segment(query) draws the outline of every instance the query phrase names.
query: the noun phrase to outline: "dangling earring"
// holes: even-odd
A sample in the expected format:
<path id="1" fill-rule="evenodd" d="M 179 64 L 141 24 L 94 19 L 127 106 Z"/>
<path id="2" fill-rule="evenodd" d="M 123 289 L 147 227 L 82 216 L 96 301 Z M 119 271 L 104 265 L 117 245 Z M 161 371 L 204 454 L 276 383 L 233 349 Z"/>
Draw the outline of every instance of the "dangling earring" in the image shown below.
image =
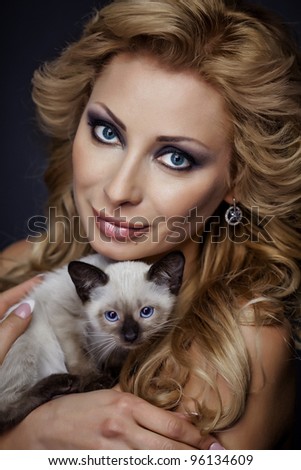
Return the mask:
<path id="1" fill-rule="evenodd" d="M 233 205 L 228 208 L 225 214 L 225 219 L 228 224 L 232 226 L 238 225 L 242 220 L 243 215 L 241 209 L 236 205 L 236 201 L 234 197 L 233 199 Z"/>

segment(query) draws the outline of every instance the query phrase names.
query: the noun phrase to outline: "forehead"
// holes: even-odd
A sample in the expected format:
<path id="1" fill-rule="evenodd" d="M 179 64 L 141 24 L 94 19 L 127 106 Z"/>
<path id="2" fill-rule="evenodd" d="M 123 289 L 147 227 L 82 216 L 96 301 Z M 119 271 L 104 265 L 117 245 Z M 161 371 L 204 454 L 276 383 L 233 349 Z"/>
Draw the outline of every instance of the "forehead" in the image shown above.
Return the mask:
<path id="1" fill-rule="evenodd" d="M 120 54 L 112 59 L 110 63 L 106 66 L 97 79 L 89 101 L 103 101 L 117 112 L 119 110 L 126 115 L 126 111 L 132 113 L 137 111 L 141 114 L 155 116 L 160 122 L 171 123 L 176 133 L 176 122 L 179 122 L 179 130 L 183 131 L 183 123 L 187 121 L 187 131 L 193 121 L 198 125 L 214 126 L 215 130 L 225 135 L 229 135 L 231 127 L 229 116 L 225 108 L 225 102 L 220 93 L 204 80 L 193 70 L 174 71 L 161 64 L 155 58 L 145 55 Z"/>
<path id="2" fill-rule="evenodd" d="M 106 268 L 106 272 L 109 276 L 109 281 L 105 286 L 97 287 L 92 293 L 92 298 L 95 302 L 95 308 L 102 310 L 111 309 L 121 312 L 131 313 L 147 305 L 158 307 L 164 310 L 169 310 L 173 302 L 173 297 L 166 287 L 157 285 L 153 282 L 147 280 L 147 273 L 150 267 L 143 262 L 131 261 L 126 261 L 122 263 L 112 263 Z"/>

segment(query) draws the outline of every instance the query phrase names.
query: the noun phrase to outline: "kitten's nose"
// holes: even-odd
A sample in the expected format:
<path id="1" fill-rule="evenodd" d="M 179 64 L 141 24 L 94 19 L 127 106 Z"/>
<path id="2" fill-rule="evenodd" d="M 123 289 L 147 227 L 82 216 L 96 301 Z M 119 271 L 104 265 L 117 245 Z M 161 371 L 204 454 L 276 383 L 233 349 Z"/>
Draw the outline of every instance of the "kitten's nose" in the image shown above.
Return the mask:
<path id="1" fill-rule="evenodd" d="M 138 336 L 138 332 L 132 331 L 128 331 L 124 333 L 124 338 L 126 342 L 128 342 L 132 343 L 136 340 Z"/>
<path id="2" fill-rule="evenodd" d="M 139 325 L 133 318 L 129 317 L 125 319 L 121 332 L 123 336 L 125 342 L 132 343 L 138 338 L 139 332 Z"/>

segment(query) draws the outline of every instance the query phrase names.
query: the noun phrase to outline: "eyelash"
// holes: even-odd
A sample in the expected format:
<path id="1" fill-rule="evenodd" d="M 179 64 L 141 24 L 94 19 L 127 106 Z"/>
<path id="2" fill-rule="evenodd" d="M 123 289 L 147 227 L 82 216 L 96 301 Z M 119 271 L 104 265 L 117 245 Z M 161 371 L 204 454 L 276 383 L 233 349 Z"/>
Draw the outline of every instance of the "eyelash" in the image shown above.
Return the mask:
<path id="1" fill-rule="evenodd" d="M 110 146 L 111 145 L 116 145 L 116 143 L 112 143 L 104 141 L 97 135 L 95 131 L 96 127 L 101 126 L 108 129 L 112 130 L 118 139 L 121 145 L 124 146 L 124 140 L 115 126 L 109 122 L 95 116 L 89 115 L 88 118 L 88 124 L 91 128 L 91 132 L 92 138 L 96 140 L 99 143 Z M 176 147 L 169 146 L 162 148 L 156 157 L 158 159 L 169 153 L 176 153 L 184 157 L 188 161 L 189 165 L 183 168 L 176 168 L 159 161 L 160 164 L 169 169 L 173 171 L 181 172 L 190 171 L 198 165 L 192 155 Z"/>
<path id="2" fill-rule="evenodd" d="M 164 163 L 160 162 L 160 164 L 164 165 L 165 167 L 170 169 L 174 171 L 182 172 L 187 171 L 191 171 L 195 166 L 196 168 L 197 164 L 193 156 L 186 152 L 176 147 L 163 147 L 165 148 L 161 149 L 157 157 L 157 158 L 162 157 L 170 153 L 174 153 L 178 154 L 183 157 L 188 161 L 189 165 L 183 168 L 179 168 L 173 167 Z"/>
<path id="3" fill-rule="evenodd" d="M 105 145 L 112 145 L 112 143 L 104 141 L 97 135 L 95 131 L 96 127 L 101 126 L 108 129 L 112 130 L 122 145 L 123 145 L 123 141 L 122 137 L 119 132 L 114 125 L 108 122 L 97 117 L 91 116 L 89 116 L 88 120 L 88 124 L 91 128 L 91 132 L 92 136 L 96 141 Z"/>

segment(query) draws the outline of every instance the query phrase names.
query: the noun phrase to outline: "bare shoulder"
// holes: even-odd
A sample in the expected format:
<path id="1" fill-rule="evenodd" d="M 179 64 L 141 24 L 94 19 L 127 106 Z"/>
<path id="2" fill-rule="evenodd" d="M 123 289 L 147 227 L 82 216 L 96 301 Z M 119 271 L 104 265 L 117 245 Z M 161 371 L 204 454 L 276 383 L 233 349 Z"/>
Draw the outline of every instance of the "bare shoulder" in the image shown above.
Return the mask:
<path id="1" fill-rule="evenodd" d="M 252 392 L 264 386 L 265 382 L 269 383 L 273 382 L 282 381 L 285 375 L 291 372 L 291 364 L 294 352 L 292 337 L 289 322 L 280 325 L 255 327 L 253 326 L 242 326 L 242 332 L 249 355 L 251 363 L 252 377 Z"/>
<path id="2" fill-rule="evenodd" d="M 229 449 L 265 449 L 286 448 L 289 442 L 294 416 L 295 390 L 294 350 L 289 323 L 277 326 L 242 326 L 242 333 L 250 356 L 251 378 L 250 389 L 247 400 L 245 412 L 239 421 L 230 428 L 219 434 L 219 438 L 225 447 Z"/>
<path id="3" fill-rule="evenodd" d="M 0 254 L 0 276 L 5 276 L 5 274 L 19 264 L 27 261 L 31 254 L 32 248 L 32 244 L 26 240 L 21 240 L 14 243 L 3 250 Z"/>
<path id="4" fill-rule="evenodd" d="M 295 389 L 295 379 L 294 360 L 295 354 L 289 322 L 280 325 L 262 326 L 242 326 L 241 331 L 248 352 L 251 376 L 249 391 L 247 395 L 245 411 L 239 420 L 228 428 L 216 433 L 216 437 L 226 449 L 269 449 L 282 448 L 288 445 L 294 417 Z M 204 395 L 206 389 L 200 379 L 193 376 L 185 388 L 185 394 L 198 400 L 206 399 L 207 406 L 215 409 L 216 403 L 212 395 Z M 221 396 L 222 401 L 226 407 L 233 398 L 229 385 L 221 377 L 217 377 L 217 383 Z M 184 405 L 189 408 L 189 400 Z"/>

